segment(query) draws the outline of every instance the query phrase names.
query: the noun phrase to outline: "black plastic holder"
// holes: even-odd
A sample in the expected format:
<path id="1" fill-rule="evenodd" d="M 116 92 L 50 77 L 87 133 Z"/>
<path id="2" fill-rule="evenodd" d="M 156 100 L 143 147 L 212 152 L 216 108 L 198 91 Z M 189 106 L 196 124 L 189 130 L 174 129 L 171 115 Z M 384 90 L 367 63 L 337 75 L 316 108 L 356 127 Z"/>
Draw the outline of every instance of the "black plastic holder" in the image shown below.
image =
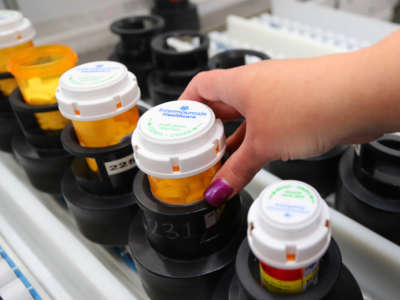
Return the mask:
<path id="1" fill-rule="evenodd" d="M 215 55 L 209 60 L 208 66 L 210 70 L 221 69 L 228 69 L 237 67 L 245 65 L 250 61 L 259 60 L 261 61 L 270 59 L 270 57 L 264 53 L 248 49 L 235 49 L 222 52 Z M 227 137 L 231 135 L 238 129 L 245 119 L 240 117 L 239 119 L 224 123 L 224 130 Z"/>
<path id="2" fill-rule="evenodd" d="M 128 244 L 129 229 L 130 225 L 138 210 L 135 199 L 132 193 L 102 195 L 91 193 L 86 190 L 79 185 L 71 169 L 66 172 L 62 182 L 62 193 L 82 235 L 92 242 L 106 246 L 124 246 Z"/>
<path id="3" fill-rule="evenodd" d="M 38 189 L 44 192 L 52 194 L 59 195 L 61 191 L 60 187 L 61 180 L 65 171 L 70 165 L 72 158 L 62 147 L 60 137 L 61 131 L 45 131 L 40 128 L 34 115 L 36 113 L 50 112 L 58 110 L 57 104 L 38 106 L 33 106 L 25 103 L 19 89 L 17 89 L 9 96 L 9 101 L 19 123 L 23 135 L 14 137 L 12 141 L 12 150 L 18 161 L 24 168 L 32 184 Z"/>
<path id="4" fill-rule="evenodd" d="M 207 36 L 194 31 L 174 31 L 159 35 L 153 39 L 151 44 L 156 70 L 150 73 L 148 80 L 148 84 L 151 100 L 156 104 L 160 104 L 164 102 L 176 100 L 184 90 L 187 85 L 194 76 L 200 72 L 209 69 L 207 68 L 208 58 L 209 39 Z M 169 38 L 189 38 L 197 41 L 197 45 L 192 50 L 184 51 L 177 51 L 169 46 L 167 42 Z"/>
<path id="5" fill-rule="evenodd" d="M 16 136 L 18 136 L 22 134 L 20 130 L 19 125 L 13 113 L 11 112 L 0 112 L 0 150 L 3 151 L 8 152 L 12 152 L 12 139 Z M 5 101 L 1 99 L 0 99 L 0 101 Z"/>
<path id="6" fill-rule="evenodd" d="M 206 300 L 210 299 L 218 281 L 225 271 L 234 261 L 237 250 L 246 233 L 247 223 L 247 213 L 252 201 L 251 197 L 245 192 L 241 192 L 239 196 L 227 203 L 224 209 L 211 207 L 204 201 L 185 207 L 174 207 L 159 203 L 157 199 L 152 196 L 146 176 L 142 173 L 137 173 L 134 184 L 134 189 L 141 211 L 132 224 L 129 243 L 129 248 L 136 265 L 144 287 L 149 296 L 153 300 L 182 300 L 186 299 L 199 300 Z"/>
<path id="7" fill-rule="evenodd" d="M 116 21 L 111 24 L 111 31 L 120 37 L 120 41 L 116 46 L 114 52 L 110 55 L 110 60 L 118 61 L 126 65 L 129 70 L 134 73 L 137 78 L 143 97 L 148 97 L 148 93 L 147 78 L 150 72 L 154 70 L 155 67 L 153 61 L 151 51 L 151 41 L 153 37 L 162 32 L 165 25 L 164 20 L 158 16 L 147 16 L 135 16 L 123 18 Z"/>
<path id="8" fill-rule="evenodd" d="M 164 18 L 166 22 L 165 31 L 184 30 L 191 30 L 200 31 L 200 20 L 197 9 L 197 6 L 192 3 L 188 0 L 154 0 L 154 5 L 151 10 L 151 14 L 158 15 Z"/>
<path id="9" fill-rule="evenodd" d="M 129 138 L 116 145 L 102 148 L 87 148 L 81 147 L 71 124 L 67 124 L 62 134 L 62 142 L 66 150 L 75 157 L 70 169 L 66 173 L 62 181 L 62 193 L 82 234 L 88 239 L 96 243 L 106 246 L 124 246 L 128 244 L 129 229 L 132 221 L 138 210 L 135 197 L 132 191 L 132 185 L 133 179 L 138 170 L 134 161 L 133 151 Z M 90 170 L 85 158 L 95 159 L 99 171 Z M 139 110 L 142 114 L 146 109 L 139 106 Z"/>
<path id="10" fill-rule="evenodd" d="M 395 243 L 400 245 L 400 136 L 394 135 L 389 135 L 381 138 L 376 141 L 349 149 L 343 157 L 340 163 L 338 187 L 336 193 L 336 208 L 346 215 Z"/>
<path id="11" fill-rule="evenodd" d="M 282 179 L 291 179 L 303 181 L 315 187 L 321 195 L 324 198 L 333 193 L 336 188 L 338 176 L 338 168 L 341 157 L 348 148 L 347 146 L 338 146 L 323 155 L 308 159 L 300 160 L 293 160 L 285 162 L 281 161 L 273 161 L 264 168 Z"/>
<path id="12" fill-rule="evenodd" d="M 13 137 L 21 134 L 20 128 L 10 105 L 9 101 L 9 97 L 0 92 L 0 150 L 7 152 L 12 152 L 12 148 L 11 145 Z M 12 73 L 0 73 L 0 80 L 13 78 Z"/>
<path id="13" fill-rule="evenodd" d="M 230 268 L 224 275 L 220 281 L 212 299 L 213 300 L 306 300 L 340 300 L 345 299 L 362 300 L 363 298 L 361 291 L 356 281 L 348 269 L 342 264 L 342 260 L 339 248 L 333 239 L 326 253 L 320 261 L 320 267 L 318 284 L 310 288 L 303 293 L 294 295 L 285 295 L 273 294 L 261 285 L 259 270 L 258 261 L 251 251 L 248 245 L 247 239 L 242 242 L 237 255 L 235 268 Z"/>
<path id="14" fill-rule="evenodd" d="M 210 58 L 208 65 L 210 70 L 217 69 L 227 69 L 245 65 L 249 62 L 252 62 L 256 60 L 267 60 L 271 58 L 268 55 L 262 52 L 248 49 L 234 49 L 232 50 L 228 50 L 217 54 Z"/>

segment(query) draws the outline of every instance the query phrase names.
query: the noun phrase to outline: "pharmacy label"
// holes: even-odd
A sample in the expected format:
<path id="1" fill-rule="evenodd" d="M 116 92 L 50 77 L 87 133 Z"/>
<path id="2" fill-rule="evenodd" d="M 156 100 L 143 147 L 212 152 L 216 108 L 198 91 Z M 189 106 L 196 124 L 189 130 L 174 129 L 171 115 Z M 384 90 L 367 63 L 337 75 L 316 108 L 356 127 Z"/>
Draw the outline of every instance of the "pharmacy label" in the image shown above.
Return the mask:
<path id="1" fill-rule="evenodd" d="M 107 162 L 104 163 L 106 171 L 109 176 L 115 175 L 128 171 L 132 169 L 136 166 L 133 154 L 131 154 L 127 156 L 120 159 L 115 160 Z"/>
<path id="2" fill-rule="evenodd" d="M 266 287 L 270 292 L 281 294 L 297 294 L 305 291 L 318 283 L 319 262 L 314 263 L 304 268 L 298 269 L 289 270 L 279 269 L 275 268 L 260 262 L 260 274 L 261 284 Z"/>
<path id="3" fill-rule="evenodd" d="M 267 217 L 276 222 L 286 224 L 292 224 L 302 222 L 306 220 L 314 214 L 318 207 L 319 198 L 316 192 L 299 183 L 286 183 L 275 188 L 265 195 L 262 204 L 264 213 Z"/>
<path id="4" fill-rule="evenodd" d="M 141 130 L 150 138 L 155 138 L 160 140 L 171 141 L 178 140 L 195 136 L 213 123 L 215 118 L 213 113 L 210 108 L 198 102 L 190 101 L 173 101 L 155 107 L 145 114 L 141 123 Z"/>

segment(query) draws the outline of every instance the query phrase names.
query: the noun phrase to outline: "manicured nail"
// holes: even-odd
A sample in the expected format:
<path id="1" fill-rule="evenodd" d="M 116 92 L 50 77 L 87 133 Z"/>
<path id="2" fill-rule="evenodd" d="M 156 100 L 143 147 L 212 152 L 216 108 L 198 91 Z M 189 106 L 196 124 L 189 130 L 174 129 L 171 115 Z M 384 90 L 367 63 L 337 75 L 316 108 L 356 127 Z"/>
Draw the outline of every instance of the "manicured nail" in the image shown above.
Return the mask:
<path id="1" fill-rule="evenodd" d="M 217 207 L 224 203 L 229 197 L 232 193 L 234 189 L 230 186 L 228 182 L 221 178 L 214 181 L 204 194 L 205 199 L 213 206 Z"/>

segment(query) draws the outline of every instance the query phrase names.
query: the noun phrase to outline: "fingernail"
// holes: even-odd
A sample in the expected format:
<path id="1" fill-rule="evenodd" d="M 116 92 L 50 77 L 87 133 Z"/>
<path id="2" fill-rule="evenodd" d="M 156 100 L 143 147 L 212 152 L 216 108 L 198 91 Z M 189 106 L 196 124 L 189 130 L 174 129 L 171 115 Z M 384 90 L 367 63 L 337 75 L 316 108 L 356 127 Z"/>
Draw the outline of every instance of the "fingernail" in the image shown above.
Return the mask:
<path id="1" fill-rule="evenodd" d="M 204 194 L 205 199 L 213 206 L 217 207 L 224 203 L 232 193 L 234 189 L 230 186 L 228 182 L 221 178 L 214 181 Z"/>

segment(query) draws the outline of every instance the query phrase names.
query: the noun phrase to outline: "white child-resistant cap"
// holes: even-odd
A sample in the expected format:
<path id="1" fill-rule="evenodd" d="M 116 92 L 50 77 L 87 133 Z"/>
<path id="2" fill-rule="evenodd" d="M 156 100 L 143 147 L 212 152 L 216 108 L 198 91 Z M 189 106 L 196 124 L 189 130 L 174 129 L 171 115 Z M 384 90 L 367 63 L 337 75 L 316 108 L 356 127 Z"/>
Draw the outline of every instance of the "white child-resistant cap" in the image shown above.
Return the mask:
<path id="1" fill-rule="evenodd" d="M 198 102 L 186 100 L 163 103 L 148 110 L 140 119 L 137 127 L 132 136 L 132 143 L 134 150 L 134 155 L 138 168 L 148 175 L 160 178 L 182 178 L 192 176 L 200 173 L 210 168 L 222 159 L 225 152 L 225 141 L 224 128 L 221 120 L 215 118 L 214 112 L 207 106 Z"/>
<path id="2" fill-rule="evenodd" d="M 267 187 L 253 203 L 248 214 L 248 239 L 250 248 L 256 257 L 263 262 L 276 268 L 285 269 L 296 269 L 305 267 L 319 260 L 329 247 L 331 236 L 329 209 L 316 190 L 307 184 L 297 181 L 288 180 L 278 182 Z"/>
<path id="3" fill-rule="evenodd" d="M 66 72 L 61 76 L 59 86 L 56 92 L 56 96 L 61 114 L 68 119 L 80 121 L 93 121 L 107 119 L 120 114 L 130 109 L 136 105 L 141 96 L 140 90 L 135 76 L 121 63 L 108 61 L 98 61 L 81 65 L 71 69 Z"/>
<path id="4" fill-rule="evenodd" d="M 27 42 L 33 40 L 36 33 L 31 22 L 26 18 L 25 19 L 20 12 L 12 10 L 0 10 L 0 49 L 8 48 L 22 44 Z"/>

